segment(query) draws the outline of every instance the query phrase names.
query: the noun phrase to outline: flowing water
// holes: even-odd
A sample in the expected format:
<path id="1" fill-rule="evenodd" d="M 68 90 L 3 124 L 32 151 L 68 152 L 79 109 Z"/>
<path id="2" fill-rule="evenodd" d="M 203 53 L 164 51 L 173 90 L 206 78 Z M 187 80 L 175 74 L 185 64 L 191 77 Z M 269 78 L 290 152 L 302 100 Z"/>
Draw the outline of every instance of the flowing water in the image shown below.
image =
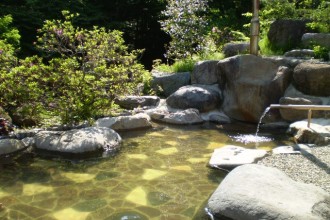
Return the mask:
<path id="1" fill-rule="evenodd" d="M 0 210 L 0 219 L 38 219 L 42 220 L 69 219 L 90 219 L 131 220 L 158 219 L 163 220 L 210 219 L 205 210 L 207 200 L 217 187 L 226 174 L 224 171 L 215 170 L 206 166 L 214 149 L 229 144 L 234 144 L 251 148 L 255 148 L 253 144 L 240 143 L 230 137 L 240 134 L 252 134 L 256 127 L 249 127 L 245 128 L 240 125 L 217 126 L 212 124 L 180 127 L 175 127 L 161 126 L 155 129 L 122 133 L 123 143 L 121 150 L 114 155 L 104 158 L 100 157 L 86 160 L 68 160 L 37 156 L 32 153 L 25 153 L 4 164 L 0 165 L 0 202 L 3 206 Z M 258 148 L 270 149 L 277 145 L 289 142 L 289 138 L 281 133 L 276 134 L 267 134 L 277 142 L 262 142 Z"/>

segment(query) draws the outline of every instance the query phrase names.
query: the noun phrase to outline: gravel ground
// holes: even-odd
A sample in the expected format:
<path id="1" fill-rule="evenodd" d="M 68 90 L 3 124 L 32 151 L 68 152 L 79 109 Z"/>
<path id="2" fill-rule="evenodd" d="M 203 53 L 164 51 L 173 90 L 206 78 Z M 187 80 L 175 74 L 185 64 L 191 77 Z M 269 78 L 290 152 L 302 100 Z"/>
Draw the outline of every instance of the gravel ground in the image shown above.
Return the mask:
<path id="1" fill-rule="evenodd" d="M 330 193 L 330 146 L 316 146 L 311 148 L 311 153 L 308 153 L 305 151 L 300 154 L 278 154 L 269 156 L 264 158 L 257 163 L 270 167 L 274 167 L 279 169 L 285 172 L 288 176 L 297 181 L 306 183 L 313 184 L 322 188 Z"/>

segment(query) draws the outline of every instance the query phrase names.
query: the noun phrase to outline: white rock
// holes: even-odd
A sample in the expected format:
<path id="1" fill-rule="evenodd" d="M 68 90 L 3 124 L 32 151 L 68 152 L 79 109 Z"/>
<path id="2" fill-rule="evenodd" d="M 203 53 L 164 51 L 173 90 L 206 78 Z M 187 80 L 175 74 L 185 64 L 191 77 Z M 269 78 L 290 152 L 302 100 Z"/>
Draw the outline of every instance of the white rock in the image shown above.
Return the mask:
<path id="1" fill-rule="evenodd" d="M 300 151 L 295 149 L 294 147 L 290 146 L 281 146 L 277 147 L 273 149 L 272 150 L 272 154 L 300 154 Z"/>
<path id="2" fill-rule="evenodd" d="M 263 157 L 267 154 L 267 150 L 253 149 L 246 149 L 242 147 L 230 145 L 226 145 L 226 146 L 214 150 L 214 151 L 208 164 L 212 167 L 216 167 L 231 168 L 245 164 L 250 164 Z"/>

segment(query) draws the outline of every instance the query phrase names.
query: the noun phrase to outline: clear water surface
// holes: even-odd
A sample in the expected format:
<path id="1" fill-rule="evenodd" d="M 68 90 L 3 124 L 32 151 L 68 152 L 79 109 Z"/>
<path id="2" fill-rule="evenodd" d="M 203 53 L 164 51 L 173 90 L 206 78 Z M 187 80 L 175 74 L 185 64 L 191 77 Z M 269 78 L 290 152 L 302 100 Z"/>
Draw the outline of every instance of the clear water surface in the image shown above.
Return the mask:
<path id="1" fill-rule="evenodd" d="M 169 220 L 208 219 L 204 210 L 207 200 L 217 187 L 227 172 L 212 169 L 207 166 L 209 160 L 214 149 L 229 144 L 233 144 L 250 148 L 270 149 L 277 145 L 287 144 L 290 140 L 283 132 L 261 133 L 268 141 L 257 143 L 242 140 L 246 137 L 251 138 L 255 132 L 256 126 L 236 125 L 230 125 L 224 126 L 209 124 L 182 127 L 161 125 L 156 128 L 145 131 L 136 131 L 121 133 L 123 140 L 123 145 L 120 151 L 113 155 L 82 160 L 62 159 L 55 157 L 43 157 L 37 156 L 32 153 L 26 153 L 12 159 L 8 159 L 0 164 L 0 202 L 3 206 L 0 211 L 0 219 L 34 219 L 51 220 L 60 219 L 91 220 L 95 219 L 128 220 L 162 219 Z M 269 142 L 269 138 L 276 140 Z"/>

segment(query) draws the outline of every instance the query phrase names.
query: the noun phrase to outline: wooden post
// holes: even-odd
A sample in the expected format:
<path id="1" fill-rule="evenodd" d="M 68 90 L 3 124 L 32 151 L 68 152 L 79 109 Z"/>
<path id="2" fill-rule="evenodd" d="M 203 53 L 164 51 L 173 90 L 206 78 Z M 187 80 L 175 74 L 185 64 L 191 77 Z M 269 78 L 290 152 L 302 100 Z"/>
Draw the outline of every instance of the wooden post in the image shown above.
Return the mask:
<path id="1" fill-rule="evenodd" d="M 251 27 L 250 32 L 251 30 L 250 37 L 250 54 L 256 55 L 257 57 L 258 53 L 258 49 L 259 33 L 260 24 L 259 21 L 259 0 L 253 0 L 253 16 L 251 20 Z"/>
<path id="2" fill-rule="evenodd" d="M 310 128 L 311 119 L 312 115 L 312 109 L 309 109 L 308 112 L 308 122 L 307 127 Z"/>

